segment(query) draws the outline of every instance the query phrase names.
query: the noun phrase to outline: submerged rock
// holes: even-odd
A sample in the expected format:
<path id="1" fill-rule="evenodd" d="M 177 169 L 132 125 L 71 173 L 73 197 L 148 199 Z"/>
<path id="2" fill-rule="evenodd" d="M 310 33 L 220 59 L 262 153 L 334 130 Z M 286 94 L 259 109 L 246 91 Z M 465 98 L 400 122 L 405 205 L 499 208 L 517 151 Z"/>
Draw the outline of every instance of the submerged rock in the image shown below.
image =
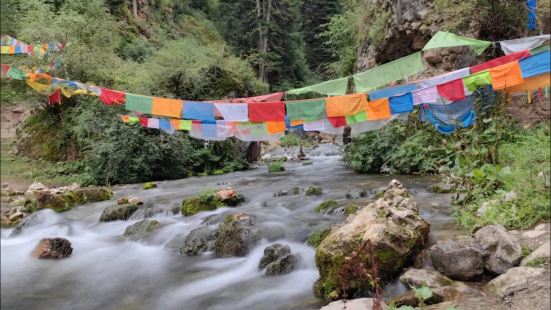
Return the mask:
<path id="1" fill-rule="evenodd" d="M 359 299 L 346 300 L 346 304 L 343 300 L 334 301 L 323 307 L 319 310 L 344 310 L 342 309 L 351 310 L 360 310 L 373 309 L 373 305 L 374 299 L 370 298 L 357 298 Z M 381 309 L 384 310 L 388 309 L 387 305 L 381 301 Z"/>
<path id="2" fill-rule="evenodd" d="M 184 241 L 184 246 L 180 248 L 180 253 L 183 255 L 193 256 L 198 254 L 212 249 L 217 236 L 217 229 L 207 226 L 197 228 L 191 231 Z"/>
<path id="3" fill-rule="evenodd" d="M 259 235 L 253 228 L 257 217 L 244 213 L 238 213 L 236 214 L 226 216 L 224 222 L 220 224 L 217 232 L 218 236 L 215 242 L 215 255 L 218 257 L 243 256 L 247 255 L 254 243 L 259 240 Z"/>
<path id="4" fill-rule="evenodd" d="M 455 240 L 449 239 L 444 241 L 440 240 L 430 248 L 429 255 L 432 264 L 439 272 L 453 279 L 464 280 L 468 280 L 483 273 L 485 260 L 488 254 L 475 239 L 469 236 L 460 236 Z"/>
<path id="5" fill-rule="evenodd" d="M 270 264 L 276 261 L 286 255 L 291 253 L 289 246 L 285 245 L 285 246 L 278 243 L 275 243 L 265 248 L 263 257 L 260 260 L 258 267 L 259 269 L 263 269 L 269 265 Z"/>
<path id="6" fill-rule="evenodd" d="M 272 276 L 273 275 L 277 275 L 286 274 L 291 272 L 295 269 L 298 264 L 298 259 L 296 255 L 292 254 L 288 254 L 284 256 L 269 264 L 266 269 L 266 275 Z"/>
<path id="7" fill-rule="evenodd" d="M 41 259 L 57 259 L 64 258 L 70 256 L 73 250 L 71 243 L 67 239 L 61 238 L 43 238 L 38 244 L 32 253 L 33 257 Z"/>
<path id="8" fill-rule="evenodd" d="M 31 214 L 20 222 L 11 233 L 9 237 L 14 237 L 20 235 L 24 231 L 31 229 L 36 226 L 40 226 L 40 228 L 50 227 L 54 226 L 66 228 L 67 233 L 71 233 L 71 223 L 65 218 L 61 215 L 52 210 L 47 209 L 42 211 Z"/>
<path id="9" fill-rule="evenodd" d="M 438 183 L 433 185 L 432 187 L 432 191 L 436 193 L 451 193 L 453 189 L 453 185 L 445 182 L 440 182 Z"/>
<path id="10" fill-rule="evenodd" d="M 317 196 L 322 195 L 322 189 L 319 187 L 315 186 L 311 186 L 309 187 L 308 187 L 305 193 L 308 196 L 312 196 L 316 195 Z"/>
<path id="11" fill-rule="evenodd" d="M 325 214 L 329 214 L 333 212 L 338 206 L 338 203 L 334 200 L 331 199 L 329 200 L 324 201 L 315 208 L 315 211 L 319 213 Z"/>
<path id="12" fill-rule="evenodd" d="M 157 230 L 162 226 L 158 221 L 154 220 L 142 220 L 127 227 L 123 235 L 131 240 L 136 241 L 147 237 Z"/>
<path id="13" fill-rule="evenodd" d="M 334 227 L 316 249 L 316 264 L 320 273 L 320 278 L 315 285 L 315 290 L 317 294 L 328 299 L 341 297 L 339 273 L 342 269 L 346 258 L 366 241 L 371 240 L 380 275 L 384 281 L 388 281 L 399 272 L 408 263 L 422 247 L 427 239 L 430 228 L 430 224 L 420 217 L 416 202 L 400 182 L 393 180 L 389 184 L 383 197 L 363 208 L 354 215 L 350 216 L 344 224 Z M 371 287 L 369 281 L 361 281 L 351 278 L 349 282 L 349 296 L 355 297 L 367 295 Z M 360 253 L 363 263 L 370 265 L 370 258 L 367 253 Z"/>
<path id="14" fill-rule="evenodd" d="M 234 190 L 230 188 L 219 191 L 206 191 L 186 199 L 182 203 L 182 214 L 185 216 L 190 216 L 202 211 L 212 211 L 220 207 L 227 206 L 234 207 L 245 201 L 245 197 Z"/>
<path id="15" fill-rule="evenodd" d="M 137 211 L 139 207 L 137 205 L 129 204 L 125 204 L 123 205 L 118 205 L 110 206 L 104 209 L 100 217 L 100 221 L 103 222 L 119 220 L 126 220 L 130 218 L 133 213 Z"/>
<path id="16" fill-rule="evenodd" d="M 514 236 L 510 235 L 505 229 L 505 228 L 499 225 L 490 225 L 482 228 L 475 232 L 474 237 L 486 251 L 490 251 L 491 253 L 485 265 L 486 269 L 491 272 L 498 274 L 503 274 L 509 269 L 519 264 L 522 257 L 522 251 L 521 246 Z"/>

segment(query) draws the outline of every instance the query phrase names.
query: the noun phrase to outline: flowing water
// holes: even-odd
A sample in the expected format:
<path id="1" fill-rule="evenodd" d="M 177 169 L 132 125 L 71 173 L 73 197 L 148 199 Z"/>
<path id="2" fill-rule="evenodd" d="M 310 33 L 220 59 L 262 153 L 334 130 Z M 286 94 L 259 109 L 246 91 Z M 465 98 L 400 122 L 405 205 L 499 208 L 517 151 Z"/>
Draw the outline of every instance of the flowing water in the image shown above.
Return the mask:
<path id="1" fill-rule="evenodd" d="M 428 176 L 392 176 L 355 174 L 343 165 L 337 149 L 331 145 L 322 145 L 306 154 L 312 159 L 312 165 L 304 165 L 300 162 L 286 162 L 287 172 L 268 174 L 265 165 L 252 170 L 224 175 L 159 182 L 157 188 L 145 191 L 140 184 L 114 187 L 115 197 L 111 201 L 82 205 L 64 213 L 56 213 L 50 210 L 40 211 L 35 225 L 26 229 L 19 235 L 10 237 L 12 229 L 1 229 L 1 309 L 50 309 L 54 310 L 93 309 L 202 309 L 319 309 L 324 303 L 313 295 L 312 286 L 318 275 L 314 260 L 315 250 L 305 243 L 309 233 L 343 221 L 344 214 L 322 215 L 315 212 L 314 208 L 325 199 L 334 199 L 344 204 L 351 202 L 366 205 L 375 189 L 386 185 L 393 178 L 400 180 L 417 199 L 423 217 L 431 223 L 431 241 L 458 233 L 451 212 L 449 195 L 432 193 L 429 189 L 439 178 Z M 208 252 L 195 257 L 181 256 L 174 247 L 193 229 L 201 226 L 204 221 L 215 223 L 220 221 L 224 215 L 238 212 L 254 214 L 264 237 L 245 258 L 215 258 Z M 202 190 L 228 187 L 232 187 L 247 197 L 246 203 L 236 208 L 222 208 L 212 212 L 203 212 L 190 217 L 174 214 L 170 211 L 180 206 L 183 199 Z M 299 267 L 290 274 L 268 277 L 257 266 L 265 247 L 275 242 L 286 244 L 301 258 Z M 102 210 L 120 196 L 135 196 L 156 205 L 154 212 L 136 212 L 129 221 L 98 222 Z M 30 254 L 40 239 L 47 237 L 63 237 L 71 241 L 74 250 L 70 258 L 54 261 L 33 259 Z M 126 240 L 122 236 L 126 227 L 150 215 L 164 225 L 152 236 L 139 242 Z M 312 185 L 323 188 L 323 196 L 292 195 L 291 189 L 297 186 L 303 190 Z M 405 290 L 396 280 L 385 288 L 385 295 L 390 296 Z M 274 197 L 274 192 L 289 191 L 287 196 Z"/>

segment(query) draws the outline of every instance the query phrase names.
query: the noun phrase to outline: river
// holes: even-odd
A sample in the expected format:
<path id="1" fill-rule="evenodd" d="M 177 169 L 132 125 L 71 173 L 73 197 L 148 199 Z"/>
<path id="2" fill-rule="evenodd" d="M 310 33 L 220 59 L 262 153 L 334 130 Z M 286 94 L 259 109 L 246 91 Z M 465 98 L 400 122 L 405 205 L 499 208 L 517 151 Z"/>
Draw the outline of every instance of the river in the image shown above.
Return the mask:
<path id="1" fill-rule="evenodd" d="M 394 178 L 402 182 L 416 198 L 423 217 L 431 223 L 430 242 L 459 232 L 453 219 L 449 195 L 431 193 L 430 186 L 439 180 L 434 176 L 394 176 L 357 174 L 344 166 L 338 151 L 333 145 L 322 145 L 306 154 L 311 158 L 311 165 L 305 165 L 301 162 L 286 162 L 286 172 L 269 174 L 265 165 L 251 170 L 217 176 L 195 177 L 179 180 L 157 182 L 158 188 L 143 191 L 141 184 L 115 186 L 113 200 L 79 206 L 65 213 L 56 213 L 50 210 L 39 211 L 39 221 L 18 235 L 10 237 L 12 229 L 1 229 L 1 309 L 79 310 L 88 309 L 160 309 L 187 309 L 191 310 L 216 309 L 318 309 L 326 303 L 314 296 L 312 286 L 318 275 L 314 261 L 315 249 L 305 244 L 309 233 L 343 221 L 345 214 L 325 215 L 315 213 L 314 208 L 324 200 L 333 199 L 343 203 L 367 204 L 376 189 L 386 185 Z M 182 256 L 170 245 L 184 237 L 193 229 L 199 227 L 206 217 L 213 222 L 219 221 L 225 214 L 238 212 L 254 214 L 265 238 L 244 258 L 214 258 L 211 252 L 194 257 Z M 236 208 L 222 208 L 212 212 L 203 212 L 190 217 L 171 213 L 172 209 L 180 206 L 183 199 L 202 190 L 232 187 L 247 198 L 246 203 Z M 286 244 L 301 258 L 299 267 L 290 274 L 268 277 L 257 266 L 265 247 L 275 242 Z M 101 211 L 122 196 L 134 196 L 155 204 L 157 211 L 147 214 L 138 210 L 129 221 L 99 222 Z M 74 251 L 69 258 L 56 261 L 34 259 L 30 254 L 40 239 L 47 237 L 63 237 L 71 241 Z M 126 227 L 146 217 L 150 215 L 164 225 L 150 238 L 137 242 L 124 239 L 122 235 Z M 290 190 L 296 186 L 304 190 L 311 185 L 320 186 L 324 193 L 320 196 L 292 195 Z M 385 288 L 385 296 L 395 295 L 405 290 L 397 280 Z M 287 196 L 274 197 L 274 192 L 289 191 Z"/>

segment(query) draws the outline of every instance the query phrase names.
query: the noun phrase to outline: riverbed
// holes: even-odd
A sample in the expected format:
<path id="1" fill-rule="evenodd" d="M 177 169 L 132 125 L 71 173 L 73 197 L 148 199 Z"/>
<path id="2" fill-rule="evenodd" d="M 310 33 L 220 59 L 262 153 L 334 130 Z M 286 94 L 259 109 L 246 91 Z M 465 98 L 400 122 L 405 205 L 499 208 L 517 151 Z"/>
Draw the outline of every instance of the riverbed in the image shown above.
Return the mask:
<path id="1" fill-rule="evenodd" d="M 397 176 L 357 174 L 345 167 L 335 145 L 322 145 L 306 153 L 310 160 L 306 166 L 303 161 L 285 162 L 286 172 L 268 174 L 266 165 L 254 169 L 217 176 L 195 177 L 179 180 L 156 182 L 159 187 L 144 191 L 141 184 L 115 186 L 113 200 L 79 206 L 65 213 L 56 213 L 50 210 L 40 211 L 37 223 L 16 236 L 10 236 L 12 229 L 1 229 L 1 309 L 42 309 L 46 310 L 101 309 L 187 309 L 191 310 L 216 309 L 317 309 L 325 304 L 313 294 L 312 285 L 319 276 L 314 262 L 315 250 L 304 242 L 310 233 L 344 221 L 345 214 L 322 215 L 313 210 L 323 200 L 334 199 L 341 204 L 355 203 L 362 206 L 374 200 L 374 192 L 394 178 L 400 180 L 416 198 L 422 217 L 431 223 L 430 243 L 457 234 L 459 230 L 453 218 L 449 195 L 432 193 L 430 186 L 440 180 L 435 176 Z M 216 223 L 226 215 L 239 212 L 254 214 L 264 237 L 245 258 L 216 258 L 209 252 L 193 257 L 183 256 L 173 247 L 192 230 L 208 222 Z M 223 208 L 186 217 L 171 211 L 180 207 L 183 199 L 206 189 L 220 189 L 230 186 L 246 197 L 246 202 L 235 208 Z M 285 275 L 267 277 L 257 266 L 265 247 L 276 242 L 287 245 L 301 258 L 297 270 Z M 116 197 L 133 196 L 154 204 L 155 208 L 147 212 L 137 211 L 129 221 L 99 222 L 100 215 L 104 208 L 115 203 Z M 63 237 L 71 242 L 74 250 L 69 258 L 56 261 L 34 259 L 30 254 L 40 239 L 48 237 Z M 152 236 L 142 241 L 130 241 L 122 237 L 125 228 L 146 217 L 154 218 L 164 226 Z M 405 290 L 397 280 L 385 288 L 384 296 L 394 295 Z M 309 186 L 320 186 L 323 192 L 321 196 L 306 196 L 304 192 Z M 298 195 L 291 192 L 296 186 L 302 190 Z M 274 197 L 279 192 L 287 195 Z"/>

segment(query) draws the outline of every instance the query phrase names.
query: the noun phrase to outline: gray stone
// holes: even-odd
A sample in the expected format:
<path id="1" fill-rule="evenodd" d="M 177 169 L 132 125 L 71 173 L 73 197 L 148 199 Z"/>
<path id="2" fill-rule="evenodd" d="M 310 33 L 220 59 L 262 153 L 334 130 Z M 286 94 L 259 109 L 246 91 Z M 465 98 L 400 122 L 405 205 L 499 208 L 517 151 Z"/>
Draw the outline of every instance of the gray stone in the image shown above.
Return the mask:
<path id="1" fill-rule="evenodd" d="M 65 258 L 71 255 L 73 250 L 71 243 L 67 239 L 61 238 L 46 238 L 42 239 L 33 251 L 32 256 L 41 259 L 56 259 Z"/>
<path id="2" fill-rule="evenodd" d="M 360 310 L 373 309 L 373 304 L 374 300 L 371 298 L 357 298 L 359 299 L 346 300 L 346 303 L 342 300 L 334 301 L 323 307 L 319 310 L 344 310 L 342 309 L 351 310 Z M 381 309 L 384 310 L 388 309 L 387 305 L 383 302 L 381 302 Z"/>
<path id="3" fill-rule="evenodd" d="M 125 204 L 123 205 L 118 205 L 110 206 L 104 209 L 100 217 L 100 221 L 105 222 L 109 221 L 122 220 L 127 220 L 133 213 L 137 211 L 139 207 L 137 205 L 129 204 Z"/>
<path id="4" fill-rule="evenodd" d="M 259 239 L 259 233 L 254 228 L 256 217 L 245 213 L 238 213 L 236 214 L 228 215 L 220 225 L 217 232 L 217 238 L 215 242 L 214 250 L 217 257 L 244 256 L 248 254 L 250 249 Z"/>
<path id="5" fill-rule="evenodd" d="M 508 269 L 518 265 L 522 257 L 522 251 L 520 243 L 500 225 L 490 225 L 482 228 L 475 232 L 474 237 L 483 248 L 491 253 L 491 254 L 485 265 L 486 269 L 494 273 L 499 274 L 505 273 Z"/>
<path id="6" fill-rule="evenodd" d="M 430 288 L 435 288 L 447 286 L 453 284 L 453 280 L 452 280 L 436 271 L 432 270 L 423 269 L 419 269 L 409 268 L 404 274 L 399 277 L 400 281 L 406 285 L 413 286 L 417 287 L 426 286 Z"/>
<path id="7" fill-rule="evenodd" d="M 258 267 L 260 269 L 262 269 L 266 267 L 280 258 L 290 253 L 291 252 L 289 246 L 285 245 L 282 245 L 278 243 L 275 243 L 265 248 L 263 257 L 260 259 Z"/>
<path id="8" fill-rule="evenodd" d="M 158 221 L 154 220 L 142 220 L 127 227 L 123 235 L 131 240 L 136 241 L 147 237 L 157 230 L 162 226 Z"/>
<path id="9" fill-rule="evenodd" d="M 515 267 L 510 269 L 505 273 L 495 278 L 487 284 L 487 288 L 502 297 L 509 295 L 517 291 L 523 290 L 527 288 L 530 284 L 532 280 L 543 274 L 545 272 L 542 268 L 519 267 Z"/>
<path id="10" fill-rule="evenodd" d="M 548 239 L 548 241 L 543 243 L 542 245 L 527 256 L 521 261 L 521 266 L 525 266 L 531 262 L 533 263 L 534 260 L 540 260 L 545 263 L 549 264 L 550 260 L 551 252 L 551 245 L 549 241 Z"/>
<path id="11" fill-rule="evenodd" d="M 298 264 L 298 257 L 293 254 L 288 254 L 282 257 L 281 257 L 274 262 L 270 263 L 266 268 L 266 275 L 277 275 L 286 274 L 291 272 L 295 269 Z"/>
<path id="12" fill-rule="evenodd" d="M 445 182 L 440 182 L 438 183 L 433 185 L 432 188 L 433 192 L 438 193 L 451 193 L 453 189 L 453 185 Z"/>
<path id="13" fill-rule="evenodd" d="M 429 256 L 432 264 L 439 272 L 453 279 L 464 280 L 468 280 L 483 273 L 485 259 L 488 254 L 475 239 L 469 236 L 459 236 L 456 240 L 450 239 L 444 241 L 440 240 L 430 248 Z"/>
<path id="14" fill-rule="evenodd" d="M 212 249 L 213 248 L 213 244 L 216 239 L 216 229 L 208 226 L 197 228 L 191 231 L 184 241 L 184 246 L 180 248 L 180 253 L 183 255 L 193 256 L 198 254 Z"/>

